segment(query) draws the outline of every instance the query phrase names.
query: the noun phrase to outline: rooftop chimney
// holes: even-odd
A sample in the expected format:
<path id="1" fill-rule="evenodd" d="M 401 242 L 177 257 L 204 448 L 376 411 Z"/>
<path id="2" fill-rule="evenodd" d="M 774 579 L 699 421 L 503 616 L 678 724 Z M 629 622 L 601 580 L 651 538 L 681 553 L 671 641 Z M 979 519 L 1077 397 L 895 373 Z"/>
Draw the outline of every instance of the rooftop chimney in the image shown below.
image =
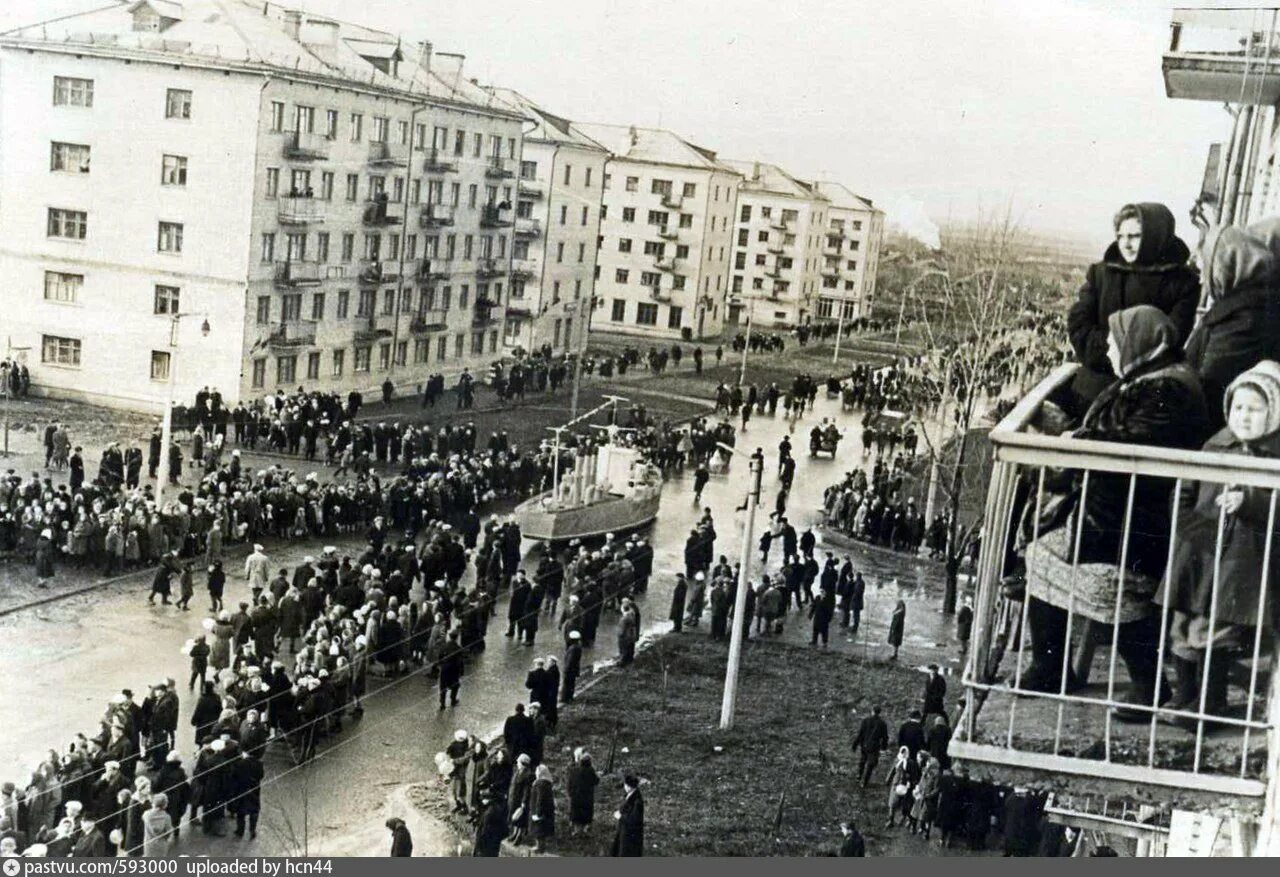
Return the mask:
<path id="1" fill-rule="evenodd" d="M 433 45 L 428 41 L 423 41 L 418 43 L 419 53 L 419 65 L 425 72 L 430 73 L 431 69 Z"/>
<path id="2" fill-rule="evenodd" d="M 636 127 L 633 125 L 629 127 L 629 134 L 630 146 L 634 148 L 638 142 L 638 133 Z"/>
<path id="3" fill-rule="evenodd" d="M 760 163 L 757 161 L 753 162 L 752 171 L 752 181 L 759 181 L 761 173 Z"/>

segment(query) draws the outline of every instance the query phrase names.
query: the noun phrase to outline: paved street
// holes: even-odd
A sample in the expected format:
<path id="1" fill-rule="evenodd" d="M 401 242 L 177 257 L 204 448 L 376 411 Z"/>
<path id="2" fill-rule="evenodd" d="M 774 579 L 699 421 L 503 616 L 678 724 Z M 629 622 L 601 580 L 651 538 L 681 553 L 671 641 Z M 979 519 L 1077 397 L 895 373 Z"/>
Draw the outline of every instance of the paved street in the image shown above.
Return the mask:
<path id="1" fill-rule="evenodd" d="M 524 677 L 534 655 L 561 654 L 560 639 L 545 623 L 535 648 L 515 646 L 491 629 L 486 652 L 467 669 L 459 707 L 438 713 L 433 686 L 420 673 L 394 680 L 372 678 L 363 721 L 350 726 L 310 768 L 293 768 L 280 754 L 269 756 L 262 829 L 256 844 L 225 839 L 185 845 L 183 850 L 228 854 L 240 848 L 262 854 L 300 851 L 302 801 L 307 801 L 310 853 L 376 853 L 384 842 L 381 811 L 403 809 L 403 785 L 433 776 L 432 758 L 460 727 L 475 733 L 496 732 L 516 701 L 525 699 Z M 62 747 L 76 730 L 94 731 L 106 699 L 125 686 L 140 694 L 146 684 L 171 675 L 184 687 L 188 661 L 179 652 L 184 641 L 201 630 L 203 583 L 199 579 L 192 613 L 150 606 L 145 601 L 148 576 L 140 575 L 101 590 L 0 619 L 0 674 L 6 681 L 6 703 L 21 706 L 21 720 L 9 720 L 0 745 L 0 764 L 20 767 L 12 776 L 22 779 L 43 750 Z M 887 618 L 899 594 L 908 604 L 906 660 L 936 659 L 954 652 L 934 647 L 949 640 L 950 625 L 937 611 L 942 572 L 936 564 L 892 555 L 879 549 L 858 548 L 854 564 L 869 580 L 863 639 L 855 644 L 838 637 L 832 646 L 882 655 Z M 641 606 L 645 630 L 664 632 L 673 572 L 683 567 L 683 542 L 699 510 L 691 500 L 691 472 L 668 481 L 652 536 L 657 552 L 654 580 Z M 849 429 L 836 462 L 807 456 L 807 430 L 819 417 L 836 415 L 846 427 L 855 419 L 840 413 L 838 402 L 819 398 L 816 408 L 796 428 L 797 473 L 789 514 L 798 529 L 816 519 L 823 489 L 860 461 L 856 431 Z M 743 513 L 734 513 L 745 486 L 745 460 L 736 458 L 728 475 L 714 475 L 702 498 L 717 516 L 717 552 L 737 558 Z M 753 419 L 737 447 L 764 447 L 767 462 L 758 528 L 772 507 L 776 485 L 776 446 L 787 426 L 780 417 Z M 591 661 L 606 661 L 614 656 L 614 618 L 607 613 Z M 272 553 L 272 562 L 291 567 L 319 546 L 296 546 Z M 193 701 L 184 688 L 180 745 L 185 755 L 193 750 L 187 721 Z M 808 624 L 793 615 L 787 637 L 807 640 Z M 228 606 L 247 594 L 243 581 L 235 579 L 228 586 Z M 444 835 L 427 828 L 431 842 L 444 843 Z"/>

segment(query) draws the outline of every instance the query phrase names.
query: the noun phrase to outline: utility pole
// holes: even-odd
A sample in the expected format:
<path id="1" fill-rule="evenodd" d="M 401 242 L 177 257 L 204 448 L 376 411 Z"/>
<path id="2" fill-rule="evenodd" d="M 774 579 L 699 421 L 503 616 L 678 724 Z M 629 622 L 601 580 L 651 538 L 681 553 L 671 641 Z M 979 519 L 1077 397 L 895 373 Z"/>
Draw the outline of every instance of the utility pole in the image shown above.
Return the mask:
<path id="1" fill-rule="evenodd" d="M 580 312 L 576 314 L 580 341 L 577 350 L 571 399 L 571 419 L 576 418 L 579 401 L 580 386 L 590 326 L 590 321 L 593 314 L 596 300 L 594 294 L 584 301 L 587 305 L 585 314 Z M 582 302 L 576 302 L 573 304 L 582 304 Z"/>
<path id="2" fill-rule="evenodd" d="M 835 302 L 838 309 L 838 313 L 837 334 L 835 340 L 832 364 L 838 366 L 839 360 L 840 345 L 843 327 L 845 308 L 845 304 L 844 299 L 836 299 Z"/>
<path id="3" fill-rule="evenodd" d="M 747 365 L 747 361 L 751 337 L 754 307 L 751 303 L 750 297 L 747 297 L 748 317 L 746 328 L 746 338 L 744 346 L 739 381 L 738 383 L 741 387 L 745 382 L 745 376 Z"/>
<path id="4" fill-rule="evenodd" d="M 720 730 L 730 730 L 733 724 L 742 647 L 747 622 L 744 618 L 746 603 L 746 593 L 751 584 L 750 564 L 754 551 L 753 538 L 754 520 L 759 500 L 764 460 L 762 450 L 758 448 L 750 458 L 752 481 L 748 496 L 740 560 L 740 566 L 734 606 L 734 615 L 720 721 Z M 721 444 L 722 449 L 729 446 Z"/>

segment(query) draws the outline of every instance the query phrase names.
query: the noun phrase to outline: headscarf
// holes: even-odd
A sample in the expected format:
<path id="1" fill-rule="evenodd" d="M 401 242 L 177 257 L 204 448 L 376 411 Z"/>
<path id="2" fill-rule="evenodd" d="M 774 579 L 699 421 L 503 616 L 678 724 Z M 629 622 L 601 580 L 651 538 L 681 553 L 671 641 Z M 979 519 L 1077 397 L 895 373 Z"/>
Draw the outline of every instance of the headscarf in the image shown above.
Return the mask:
<path id="1" fill-rule="evenodd" d="M 1162 358 L 1179 349 L 1177 329 L 1170 318 L 1158 308 L 1151 305 L 1138 305 L 1111 314 L 1108 320 L 1110 335 L 1115 338 L 1120 352 L 1120 378 L 1127 378 L 1141 368 Z"/>
<path id="2" fill-rule="evenodd" d="M 1201 277 L 1204 305 L 1207 309 L 1215 302 L 1227 297 L 1238 288 L 1248 285 L 1264 285 L 1272 283 L 1280 270 L 1280 218 L 1272 218 L 1243 228 L 1232 226 L 1215 226 L 1208 229 L 1200 248 Z"/>
<path id="3" fill-rule="evenodd" d="M 1125 212 L 1131 208 L 1139 212 L 1142 229 L 1142 237 L 1138 254 L 1134 266 L 1154 266 L 1161 263 L 1184 262 L 1188 254 L 1184 244 L 1180 253 L 1167 253 L 1174 241 L 1178 240 L 1175 235 L 1176 221 L 1171 211 L 1164 204 L 1153 202 L 1142 202 L 1125 205 L 1120 212 Z"/>
<path id="4" fill-rule="evenodd" d="M 1259 393 L 1266 402 L 1265 436 L 1280 431 L 1280 363 L 1265 359 L 1252 368 L 1238 376 L 1229 384 L 1224 397 L 1224 413 L 1229 418 L 1231 403 L 1234 393 L 1242 387 L 1249 387 Z"/>
<path id="5" fill-rule="evenodd" d="M 908 766 L 910 753 L 907 746 L 901 746 L 896 757 L 895 766 L 903 767 L 904 768 Z"/>

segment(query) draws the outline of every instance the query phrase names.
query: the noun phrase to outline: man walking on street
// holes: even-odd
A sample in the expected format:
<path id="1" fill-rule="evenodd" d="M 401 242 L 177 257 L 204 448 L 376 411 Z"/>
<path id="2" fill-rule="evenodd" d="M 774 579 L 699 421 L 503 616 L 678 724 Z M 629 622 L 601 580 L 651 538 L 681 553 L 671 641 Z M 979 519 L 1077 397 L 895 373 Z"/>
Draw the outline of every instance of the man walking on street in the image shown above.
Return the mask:
<path id="1" fill-rule="evenodd" d="M 874 706 L 871 715 L 863 718 L 852 744 L 853 748 L 860 756 L 858 772 L 862 787 L 866 787 L 871 779 L 879 760 L 880 754 L 888 745 L 888 731 L 886 723 L 881 717 L 881 706 Z"/>

